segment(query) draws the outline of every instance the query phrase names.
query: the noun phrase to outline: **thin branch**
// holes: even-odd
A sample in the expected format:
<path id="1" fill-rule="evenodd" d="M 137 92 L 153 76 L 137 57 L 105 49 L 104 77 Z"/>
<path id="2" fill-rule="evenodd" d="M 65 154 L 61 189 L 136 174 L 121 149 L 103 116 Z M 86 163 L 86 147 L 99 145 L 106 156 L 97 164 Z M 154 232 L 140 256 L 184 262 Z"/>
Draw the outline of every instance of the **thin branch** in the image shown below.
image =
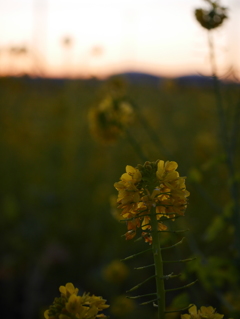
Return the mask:
<path id="1" fill-rule="evenodd" d="M 161 250 L 163 250 L 170 249 L 179 245 L 182 244 L 182 243 L 185 238 L 184 236 L 180 241 L 175 244 L 171 246 L 161 248 Z"/>
<path id="2" fill-rule="evenodd" d="M 144 266 L 134 268 L 135 270 L 139 270 L 151 267 L 155 266 L 155 264 L 152 264 Z"/>
<path id="3" fill-rule="evenodd" d="M 150 251 L 152 251 L 152 248 L 145 250 L 135 254 L 127 257 L 123 259 L 120 260 L 123 261 L 131 259 L 144 253 Z"/>
<path id="4" fill-rule="evenodd" d="M 137 299 L 142 297 L 155 296 L 158 294 L 156 293 L 150 293 L 148 294 L 141 295 L 135 296 L 126 296 L 126 298 L 131 299 Z"/>
<path id="5" fill-rule="evenodd" d="M 192 258 L 191 258 L 179 260 L 163 260 L 164 263 L 179 263 L 192 261 L 196 259 L 196 257 Z"/>
<path id="6" fill-rule="evenodd" d="M 158 298 L 145 302 L 144 302 L 139 305 L 146 305 L 150 303 L 154 303 L 156 301 L 160 300 L 160 298 Z"/>
<path id="7" fill-rule="evenodd" d="M 179 290 L 190 287 L 191 286 L 195 284 L 198 280 L 199 279 L 195 280 L 195 281 L 188 284 L 184 286 L 179 287 L 170 289 L 166 289 L 166 292 L 174 291 Z"/>
<path id="8" fill-rule="evenodd" d="M 170 313 L 179 312 L 187 310 L 193 306 L 193 304 L 190 304 L 190 305 L 184 308 L 179 309 L 170 311 L 165 311 L 165 313 Z"/>
<path id="9" fill-rule="evenodd" d="M 143 284 L 147 282 L 153 278 L 157 277 L 155 276 L 157 275 L 154 275 L 150 277 L 145 280 L 137 285 L 126 291 L 126 293 L 128 293 L 137 289 L 143 285 Z"/>

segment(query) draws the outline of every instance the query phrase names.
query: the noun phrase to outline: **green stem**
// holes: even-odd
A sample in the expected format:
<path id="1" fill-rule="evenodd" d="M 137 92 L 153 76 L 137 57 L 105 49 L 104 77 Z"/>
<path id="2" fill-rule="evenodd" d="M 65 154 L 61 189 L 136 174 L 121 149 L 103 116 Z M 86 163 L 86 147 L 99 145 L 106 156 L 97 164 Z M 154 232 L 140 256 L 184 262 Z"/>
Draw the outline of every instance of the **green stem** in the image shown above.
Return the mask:
<path id="1" fill-rule="evenodd" d="M 163 145 L 162 146 L 162 142 L 159 137 L 159 136 L 148 122 L 147 120 L 141 113 L 140 107 L 136 103 L 131 100 L 130 101 L 130 102 L 134 107 L 135 110 L 137 110 L 137 117 L 139 121 L 148 134 L 151 140 L 158 150 L 160 149 L 163 155 L 168 158 L 171 154 L 170 154 L 169 150 L 165 149 Z"/>
<path id="2" fill-rule="evenodd" d="M 227 134 L 227 127 L 225 115 L 223 106 L 219 80 L 217 75 L 217 71 L 215 53 L 213 38 L 211 36 L 211 31 L 209 31 L 208 34 L 209 51 L 210 55 L 210 62 L 212 70 L 212 75 L 214 88 L 214 92 L 216 101 L 216 104 L 218 115 L 220 127 L 219 128 L 219 134 L 223 148 L 227 156 L 229 154 L 229 150 Z"/>
<path id="3" fill-rule="evenodd" d="M 226 158 L 226 164 L 228 169 L 229 177 L 231 184 L 229 188 L 230 194 L 234 203 L 233 210 L 232 221 L 235 226 L 235 233 L 234 244 L 235 248 L 238 253 L 236 260 L 239 266 L 240 264 L 240 238 L 239 234 L 240 230 L 240 217 L 239 210 L 240 212 L 239 193 L 239 184 L 236 180 L 235 176 L 234 157 L 233 152 L 234 154 L 234 149 L 231 148 L 231 145 L 228 140 L 226 120 L 225 117 L 220 89 L 220 85 L 219 80 L 217 74 L 216 61 L 215 56 L 214 43 L 209 30 L 208 35 L 209 50 L 210 56 L 210 61 L 212 69 L 212 75 L 214 83 L 214 89 L 219 120 L 220 125 L 219 132 Z"/>
<path id="4" fill-rule="evenodd" d="M 155 211 L 155 207 L 151 207 L 151 216 L 152 238 L 152 245 L 153 253 L 155 268 L 156 283 L 158 303 L 158 319 L 164 319 L 165 311 L 165 292 L 164 281 L 163 266 L 163 262 L 161 253 L 160 238 L 160 234 L 158 231 L 158 224 L 157 217 Z"/>
<path id="5" fill-rule="evenodd" d="M 126 130 L 125 133 L 129 142 L 133 148 L 136 153 L 142 161 L 146 162 L 147 160 L 147 158 L 143 152 L 141 147 L 139 143 L 136 140 L 129 132 L 130 131 Z"/>

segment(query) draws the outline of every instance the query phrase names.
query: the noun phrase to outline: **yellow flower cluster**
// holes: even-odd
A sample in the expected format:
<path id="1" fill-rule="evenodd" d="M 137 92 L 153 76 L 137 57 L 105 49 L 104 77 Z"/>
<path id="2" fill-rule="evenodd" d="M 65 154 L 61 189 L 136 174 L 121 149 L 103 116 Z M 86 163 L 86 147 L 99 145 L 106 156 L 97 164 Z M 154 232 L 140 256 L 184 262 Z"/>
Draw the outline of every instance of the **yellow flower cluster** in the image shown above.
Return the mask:
<path id="1" fill-rule="evenodd" d="M 162 217 L 174 220 L 175 216 L 184 215 L 187 204 L 187 198 L 190 194 L 186 189 L 184 177 L 180 177 L 178 172 L 176 171 L 178 164 L 173 161 L 163 161 L 162 160 L 155 162 L 146 162 L 143 166 L 139 165 L 135 168 L 131 166 L 126 166 L 126 173 L 123 174 L 120 181 L 114 184 L 115 187 L 118 191 L 118 207 L 122 209 L 121 216 L 126 220 L 128 232 L 126 234 L 126 239 L 132 239 L 136 234 L 137 227 L 143 229 L 142 236 L 144 237 L 145 241 L 151 243 L 152 239 L 150 232 L 151 230 L 151 208 L 154 206 L 158 222 L 158 230 L 166 230 L 167 226 L 163 224 L 161 219 Z"/>
<path id="2" fill-rule="evenodd" d="M 187 314 L 181 315 L 181 319 L 221 319 L 225 316 L 215 312 L 216 308 L 215 310 L 212 306 L 206 307 L 202 306 L 197 312 L 197 308 L 194 304 L 190 309 L 189 307 L 189 314 Z"/>
<path id="3" fill-rule="evenodd" d="M 195 16 L 197 20 L 201 25 L 203 27 L 209 30 L 219 27 L 227 17 L 226 13 L 227 9 L 223 7 L 220 6 L 217 2 L 218 1 L 204 0 L 207 1 L 211 6 L 212 7 L 208 10 L 200 9 L 196 9 L 195 12 Z"/>
<path id="4" fill-rule="evenodd" d="M 111 282 L 117 284 L 119 284 L 125 280 L 129 273 L 129 269 L 128 268 L 122 261 L 118 260 L 114 260 L 104 268 L 102 272 L 103 276 L 106 281 Z"/>
<path id="5" fill-rule="evenodd" d="M 136 304 L 133 299 L 126 298 L 126 296 L 124 295 L 119 295 L 112 300 L 111 305 L 111 314 L 116 318 L 122 318 L 126 317 L 130 318 L 135 316 L 130 316 L 131 313 L 135 310 Z"/>
<path id="6" fill-rule="evenodd" d="M 111 143 L 115 142 L 124 131 L 125 127 L 127 127 L 133 120 L 133 110 L 132 106 L 128 102 L 121 98 L 114 98 L 110 96 L 103 100 L 100 104 L 90 110 L 89 115 L 90 130 L 93 136 L 98 140 L 104 143 Z"/>
<path id="7" fill-rule="evenodd" d="M 103 314 L 99 314 L 99 312 L 110 306 L 105 304 L 106 300 L 102 299 L 102 297 L 86 294 L 84 292 L 83 296 L 78 296 L 78 289 L 74 287 L 73 283 L 68 283 L 64 286 L 60 286 L 59 290 L 61 294 L 61 297 L 55 298 L 53 304 L 49 308 L 49 309 L 44 312 L 45 319 L 88 319 L 103 318 L 107 317 Z"/>

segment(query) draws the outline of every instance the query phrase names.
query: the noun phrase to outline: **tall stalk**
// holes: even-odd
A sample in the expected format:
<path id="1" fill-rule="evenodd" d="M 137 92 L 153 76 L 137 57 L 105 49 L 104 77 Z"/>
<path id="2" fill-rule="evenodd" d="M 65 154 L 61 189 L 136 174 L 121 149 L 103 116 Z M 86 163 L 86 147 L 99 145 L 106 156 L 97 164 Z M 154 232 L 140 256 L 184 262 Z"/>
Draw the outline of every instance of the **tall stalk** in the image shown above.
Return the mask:
<path id="1" fill-rule="evenodd" d="M 240 219 L 239 188 L 239 184 L 236 180 L 234 162 L 234 153 L 235 151 L 232 147 L 227 135 L 228 131 L 226 122 L 226 118 L 224 112 L 219 79 L 217 75 L 217 70 L 215 54 L 214 42 L 212 36 L 211 31 L 208 31 L 208 39 L 210 59 L 211 69 L 214 87 L 214 91 L 217 111 L 218 115 L 219 123 L 219 134 L 224 152 L 226 157 L 226 163 L 228 170 L 229 177 L 230 183 L 229 191 L 234 204 L 233 209 L 232 221 L 235 226 L 235 231 L 234 246 L 238 254 L 237 258 L 237 262 L 240 266 Z M 233 130 L 235 130 L 235 128 L 240 123 L 235 123 Z M 239 121 L 238 117 L 235 118 Z"/>
<path id="2" fill-rule="evenodd" d="M 158 319 L 163 319 L 165 314 L 165 292 L 164 281 L 163 264 L 160 241 L 160 234 L 158 231 L 158 223 L 154 207 L 151 208 L 151 212 L 152 242 L 152 247 L 154 260 L 155 270 L 156 285 L 157 293 L 158 316 Z"/>

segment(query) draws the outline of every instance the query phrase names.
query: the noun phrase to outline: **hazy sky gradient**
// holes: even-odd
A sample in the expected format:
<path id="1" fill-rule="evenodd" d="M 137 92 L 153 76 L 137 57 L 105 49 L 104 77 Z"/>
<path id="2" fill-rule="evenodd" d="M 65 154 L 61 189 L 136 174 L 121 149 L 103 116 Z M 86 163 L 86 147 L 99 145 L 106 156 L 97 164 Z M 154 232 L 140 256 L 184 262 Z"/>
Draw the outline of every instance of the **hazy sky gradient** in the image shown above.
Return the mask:
<path id="1" fill-rule="evenodd" d="M 196 7 L 207 7 L 203 0 L 93 0 L 0 0 L 0 72 L 6 72 L 10 67 L 14 71 L 23 69 L 36 72 L 40 71 L 45 74 L 57 76 L 66 75 L 76 76 L 81 75 L 106 75 L 110 73 L 136 70 L 171 76 L 200 72 L 206 74 L 210 72 L 206 32 L 195 20 L 193 12 Z M 222 27 L 213 32 L 216 46 L 218 68 L 221 75 L 231 66 L 240 71 L 240 0 L 222 0 L 221 4 L 229 7 L 229 18 Z M 13 60 L 7 52 L 8 47 L 27 46 L 31 52 L 30 57 L 20 55 Z M 72 38 L 72 46 L 66 47 L 62 46 L 62 39 L 67 36 Z"/>

